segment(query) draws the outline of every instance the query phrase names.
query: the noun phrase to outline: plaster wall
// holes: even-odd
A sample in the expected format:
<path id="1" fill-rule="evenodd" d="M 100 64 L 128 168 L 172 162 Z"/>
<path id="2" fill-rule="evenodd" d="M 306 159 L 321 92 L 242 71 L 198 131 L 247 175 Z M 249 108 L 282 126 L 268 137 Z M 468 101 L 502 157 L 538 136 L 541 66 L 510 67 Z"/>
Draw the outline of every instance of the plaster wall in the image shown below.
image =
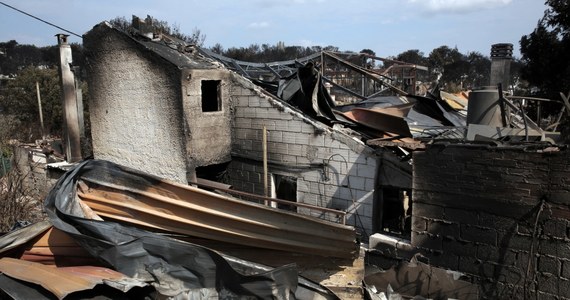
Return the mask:
<path id="1" fill-rule="evenodd" d="M 127 36 L 111 30 L 100 30 L 96 27 L 85 36 L 84 45 L 88 52 L 88 81 L 90 92 L 89 107 L 92 133 L 94 157 L 111 161 L 162 177 L 186 183 L 186 164 L 180 71 L 164 60 L 147 51 L 141 51 L 136 43 Z"/>
<path id="2" fill-rule="evenodd" d="M 231 124 L 230 82 L 230 72 L 226 70 L 210 70 L 186 69 L 182 71 L 183 101 L 184 119 L 186 131 L 185 132 L 185 145 L 188 160 L 192 167 L 196 167 L 222 163 L 231 160 L 231 132 L 230 128 Z M 221 108 L 219 111 L 207 112 L 202 112 L 202 80 L 220 80 L 220 100 Z"/>

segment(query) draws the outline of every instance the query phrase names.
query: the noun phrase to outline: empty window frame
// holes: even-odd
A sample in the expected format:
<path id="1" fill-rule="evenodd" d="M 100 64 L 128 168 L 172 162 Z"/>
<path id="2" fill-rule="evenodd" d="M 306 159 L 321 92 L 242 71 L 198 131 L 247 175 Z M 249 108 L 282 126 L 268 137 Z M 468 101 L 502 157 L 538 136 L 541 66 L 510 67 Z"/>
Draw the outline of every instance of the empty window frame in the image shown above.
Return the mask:
<path id="1" fill-rule="evenodd" d="M 410 189 L 405 189 L 394 187 L 383 187 L 379 190 L 381 199 L 375 203 L 374 210 L 378 213 L 374 218 L 374 228 L 376 232 L 382 232 L 408 239 L 410 239 L 411 233 L 411 198 L 412 194 Z"/>
<path id="2" fill-rule="evenodd" d="M 271 179 L 271 194 L 272 198 L 274 198 L 291 201 L 292 202 L 297 202 L 297 178 L 291 176 L 287 176 L 276 174 L 272 174 Z M 283 204 L 278 204 L 277 207 L 281 209 L 293 211 L 297 211 L 296 206 L 289 205 Z"/>
<path id="3" fill-rule="evenodd" d="M 221 101 L 222 96 L 221 93 L 221 80 L 201 80 L 201 100 L 202 112 L 212 112 L 221 111 L 222 106 Z"/>

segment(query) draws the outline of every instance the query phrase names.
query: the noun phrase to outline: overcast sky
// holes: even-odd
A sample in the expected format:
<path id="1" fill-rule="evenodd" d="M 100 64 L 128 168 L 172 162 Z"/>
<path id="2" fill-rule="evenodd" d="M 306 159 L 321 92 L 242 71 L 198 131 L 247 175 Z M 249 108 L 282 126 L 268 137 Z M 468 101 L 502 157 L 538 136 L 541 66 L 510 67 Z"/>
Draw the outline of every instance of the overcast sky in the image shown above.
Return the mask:
<path id="1" fill-rule="evenodd" d="M 394 56 L 406 50 L 419 49 L 427 56 L 433 49 L 443 45 L 457 48 L 462 53 L 476 51 L 488 56 L 493 43 L 513 43 L 515 50 L 515 56 L 519 56 L 519 41 L 521 36 L 531 33 L 546 9 L 543 0 L 239 0 L 176 0 L 172 1 L 142 0 L 133 1 L 111 0 L 84 1 L 76 0 L 0 0 L 5 3 L 81 35 L 100 22 L 117 17 L 125 17 L 130 21 L 132 14 L 143 18 L 149 15 L 178 26 L 183 33 L 191 34 L 194 28 L 198 28 L 206 37 L 205 43 L 207 47 L 220 43 L 224 48 L 237 47 L 246 47 L 251 44 L 275 44 L 282 40 L 286 45 L 319 46 L 334 45 L 342 50 L 359 51 L 368 47 L 381 57 Z M 15 40 L 19 43 L 43 46 L 57 44 L 55 35 L 61 31 L 0 4 L 0 42 Z M 69 42 L 81 42 L 80 38 L 71 36 Z"/>

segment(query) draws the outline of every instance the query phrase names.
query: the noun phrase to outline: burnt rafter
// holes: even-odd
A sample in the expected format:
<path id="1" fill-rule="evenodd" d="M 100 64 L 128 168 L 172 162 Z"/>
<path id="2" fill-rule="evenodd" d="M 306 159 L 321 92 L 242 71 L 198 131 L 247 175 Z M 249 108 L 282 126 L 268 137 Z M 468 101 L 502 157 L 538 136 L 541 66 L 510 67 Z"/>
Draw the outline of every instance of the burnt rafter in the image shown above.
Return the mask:
<path id="1" fill-rule="evenodd" d="M 331 84 L 335 88 L 343 92 L 359 99 L 364 99 L 381 92 L 384 90 L 375 90 L 368 94 L 363 90 L 357 90 L 353 87 L 349 87 L 344 81 L 348 80 L 350 72 L 381 86 L 399 95 L 408 95 L 413 93 L 407 92 L 393 83 L 394 79 L 394 70 L 399 70 L 410 69 L 410 76 L 415 83 L 416 70 L 428 71 L 426 67 L 369 55 L 362 53 L 347 53 L 324 51 L 313 54 L 305 57 L 292 60 L 270 62 L 266 63 L 247 62 L 233 59 L 213 52 L 207 49 L 199 49 L 202 54 L 219 62 L 229 69 L 251 79 L 259 80 L 276 81 L 292 75 L 296 73 L 298 68 L 303 66 L 309 63 L 313 63 L 320 71 L 324 80 Z M 394 64 L 386 70 L 381 71 L 366 68 L 350 62 L 355 56 Z"/>
<path id="2" fill-rule="evenodd" d="M 342 59 L 331 52 L 323 52 L 324 55 L 335 60 L 335 61 L 356 72 L 367 77 L 368 78 L 382 85 L 384 85 L 396 93 L 400 95 L 408 95 L 408 93 L 398 88 L 397 87 L 386 82 L 386 79 L 390 79 L 388 77 L 374 73 L 364 68 L 360 67 Z"/>

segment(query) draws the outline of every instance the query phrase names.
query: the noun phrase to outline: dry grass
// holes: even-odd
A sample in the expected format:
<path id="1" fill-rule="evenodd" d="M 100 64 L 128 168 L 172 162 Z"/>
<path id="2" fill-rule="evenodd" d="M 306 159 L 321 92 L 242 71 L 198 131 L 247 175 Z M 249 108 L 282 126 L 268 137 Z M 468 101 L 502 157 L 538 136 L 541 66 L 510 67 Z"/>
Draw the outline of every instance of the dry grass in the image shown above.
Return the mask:
<path id="1" fill-rule="evenodd" d="M 27 221 L 33 223 L 44 219 L 45 215 L 42 211 L 42 202 L 41 198 L 35 198 L 28 196 L 33 193 L 25 187 L 26 176 L 13 169 L 0 179 L 0 213 L 0 232 L 6 232 L 10 230 L 17 221 Z"/>

